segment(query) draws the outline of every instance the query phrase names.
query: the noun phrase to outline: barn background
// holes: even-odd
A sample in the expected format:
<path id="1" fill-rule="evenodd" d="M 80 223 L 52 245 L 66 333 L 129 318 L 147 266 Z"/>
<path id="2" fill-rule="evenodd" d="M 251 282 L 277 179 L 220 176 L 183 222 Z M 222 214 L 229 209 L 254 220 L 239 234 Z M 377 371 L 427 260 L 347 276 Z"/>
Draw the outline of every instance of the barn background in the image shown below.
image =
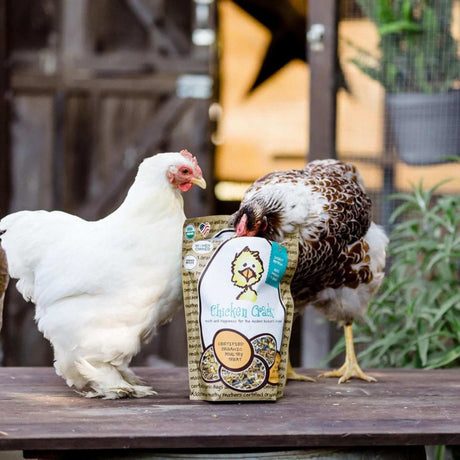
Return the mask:
<path id="1" fill-rule="evenodd" d="M 374 200 L 374 219 L 387 226 L 392 204 L 384 198 L 393 191 L 404 190 L 423 176 L 428 186 L 446 177 L 456 177 L 441 190 L 446 193 L 459 193 L 460 164 L 408 165 L 398 157 L 385 119 L 385 89 L 358 70 L 350 61 L 357 46 L 376 51 L 379 39 L 376 29 L 353 0 L 282 0 L 271 2 L 258 0 L 49 0 L 0 0 L 0 93 L 0 215 L 22 209 L 61 209 L 92 220 L 108 213 L 120 202 L 133 178 L 140 159 L 153 153 L 187 148 L 197 156 L 209 186 L 206 193 L 198 190 L 186 195 L 186 214 L 192 216 L 233 212 L 245 188 L 259 176 L 272 170 L 299 167 L 308 159 L 336 157 L 356 163 Z M 33 306 L 25 304 L 14 289 L 8 290 L 2 335 L 2 365 L 50 365 L 52 352 L 33 324 Z M 294 364 L 317 366 L 336 340 L 335 330 L 309 310 L 302 321 L 295 326 L 292 354 Z M 159 366 L 186 365 L 184 320 L 179 314 L 171 324 L 161 329 L 155 340 L 136 357 L 136 363 Z M 460 39 L 460 1 L 451 1 L 453 38 Z M 306 30 L 314 31 L 314 24 L 325 25 L 322 39 L 310 34 L 310 45 L 306 41 Z"/>

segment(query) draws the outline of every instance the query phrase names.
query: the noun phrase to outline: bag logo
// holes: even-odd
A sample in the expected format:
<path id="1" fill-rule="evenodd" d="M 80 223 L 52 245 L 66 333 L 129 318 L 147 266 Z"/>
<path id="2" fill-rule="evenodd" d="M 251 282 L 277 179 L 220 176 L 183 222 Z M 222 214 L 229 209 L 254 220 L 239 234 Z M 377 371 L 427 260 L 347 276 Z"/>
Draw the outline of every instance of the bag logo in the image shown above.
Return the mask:
<path id="1" fill-rule="evenodd" d="M 211 227 L 209 222 L 199 223 L 199 230 L 203 237 L 205 237 L 208 235 L 211 228 Z"/>

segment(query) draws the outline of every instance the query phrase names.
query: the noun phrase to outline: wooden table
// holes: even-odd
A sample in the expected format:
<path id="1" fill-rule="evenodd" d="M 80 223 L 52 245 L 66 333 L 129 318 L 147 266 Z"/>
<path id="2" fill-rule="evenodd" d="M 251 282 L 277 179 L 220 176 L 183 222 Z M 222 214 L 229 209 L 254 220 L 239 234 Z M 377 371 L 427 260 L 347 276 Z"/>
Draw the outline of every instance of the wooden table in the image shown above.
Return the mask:
<path id="1" fill-rule="evenodd" d="M 255 448 L 270 450 L 328 447 L 360 446 L 431 445 L 441 444 L 460 445 L 460 370 L 420 371 L 378 370 L 369 372 L 379 379 L 378 383 L 371 384 L 355 380 L 338 386 L 336 379 L 321 379 L 316 383 L 288 382 L 284 398 L 276 402 L 254 403 L 225 403 L 191 402 L 188 397 L 187 369 L 164 369 L 139 368 L 135 371 L 157 390 L 160 395 L 141 399 L 115 400 L 85 399 L 69 389 L 51 368 L 0 368 L 0 450 L 50 451 L 57 450 L 128 449 L 146 449 L 167 452 L 181 451 L 196 452 L 200 449 L 211 451 L 248 451 Z M 308 375 L 315 375 L 316 371 L 309 370 Z"/>

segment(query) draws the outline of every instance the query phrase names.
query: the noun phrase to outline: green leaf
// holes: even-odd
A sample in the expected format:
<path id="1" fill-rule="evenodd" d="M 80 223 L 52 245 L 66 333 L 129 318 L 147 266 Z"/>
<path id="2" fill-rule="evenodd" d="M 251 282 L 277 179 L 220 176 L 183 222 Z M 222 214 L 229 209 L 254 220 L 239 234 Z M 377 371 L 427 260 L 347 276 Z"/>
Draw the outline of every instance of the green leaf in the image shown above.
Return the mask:
<path id="1" fill-rule="evenodd" d="M 411 210 L 414 206 L 415 205 L 411 202 L 407 202 L 399 206 L 395 209 L 391 215 L 389 220 L 391 224 L 394 223 L 398 216 Z"/>
<path id="2" fill-rule="evenodd" d="M 458 303 L 460 303 L 460 292 L 458 293 L 452 297 L 448 298 L 439 308 L 438 312 L 434 318 L 433 319 L 433 324 L 440 320 L 448 310 Z"/>
<path id="3" fill-rule="evenodd" d="M 446 353 L 440 358 L 426 366 L 427 369 L 433 369 L 442 367 L 447 365 L 451 363 L 457 359 L 460 358 L 460 345 Z"/>
<path id="4" fill-rule="evenodd" d="M 426 5 L 424 9 L 423 18 L 423 28 L 426 33 L 431 33 L 433 34 L 440 31 L 436 30 L 438 29 L 439 20 L 433 8 L 430 7 Z"/>
<path id="5" fill-rule="evenodd" d="M 449 310 L 446 315 L 449 322 L 455 335 L 455 340 L 460 343 L 460 320 L 457 313 L 451 310 Z"/>
<path id="6" fill-rule="evenodd" d="M 356 59 L 353 59 L 349 62 L 351 62 L 357 66 L 363 73 L 367 75 L 372 79 L 378 81 L 383 84 L 383 76 L 381 71 L 378 67 L 374 67 L 369 65 L 367 65 Z"/>
<path id="7" fill-rule="evenodd" d="M 432 257 L 431 257 L 430 261 L 427 265 L 425 269 L 425 271 L 429 272 L 430 271 L 433 269 L 434 265 L 446 258 L 446 254 L 443 252 L 438 252 L 433 254 L 435 255 Z"/>
<path id="8" fill-rule="evenodd" d="M 446 452 L 446 446 L 444 445 L 437 445 L 435 449 L 435 460 L 445 460 Z"/>
<path id="9" fill-rule="evenodd" d="M 412 241 L 407 243 L 403 246 L 398 247 L 393 249 L 392 253 L 394 254 L 398 254 L 412 249 L 423 250 L 427 251 L 430 250 L 436 250 L 438 246 L 438 242 L 436 241 L 422 241 L 418 240 L 416 241 Z"/>
<path id="10" fill-rule="evenodd" d="M 425 336 L 426 337 L 419 336 L 417 340 L 418 350 L 419 355 L 423 368 L 426 364 L 427 360 L 427 356 L 429 343 L 429 339 Z"/>
<path id="11" fill-rule="evenodd" d="M 413 194 L 409 193 L 396 193 L 389 195 L 388 199 L 393 200 L 400 200 L 407 201 L 415 203 L 415 200 Z"/>
<path id="12" fill-rule="evenodd" d="M 404 0 L 402 7 L 402 18 L 407 21 L 411 21 L 412 19 L 412 4 L 411 0 Z"/>
<path id="13" fill-rule="evenodd" d="M 403 32 L 418 33 L 422 33 L 422 27 L 414 22 L 403 20 L 399 20 L 401 21 L 396 21 L 391 23 L 387 23 L 379 27 L 378 28 L 378 32 L 380 36 L 382 36 L 390 34 L 394 34 Z"/>
<path id="14" fill-rule="evenodd" d="M 437 224 L 443 227 L 450 233 L 455 233 L 456 229 L 451 225 L 450 220 L 452 219 L 446 220 L 444 215 L 443 217 L 442 217 L 433 212 L 434 213 L 427 213 L 427 217 L 428 217 L 433 221 L 435 221 L 433 223 Z"/>
<path id="15" fill-rule="evenodd" d="M 447 178 L 438 182 L 428 190 L 428 194 L 431 196 L 433 196 L 436 191 L 437 190 L 443 185 L 452 181 L 454 179 L 450 178 Z"/>
<path id="16" fill-rule="evenodd" d="M 376 14 L 377 12 L 376 20 L 377 18 L 378 23 L 383 24 L 390 23 L 394 21 L 396 19 L 389 0 L 380 0 L 378 1 Z"/>

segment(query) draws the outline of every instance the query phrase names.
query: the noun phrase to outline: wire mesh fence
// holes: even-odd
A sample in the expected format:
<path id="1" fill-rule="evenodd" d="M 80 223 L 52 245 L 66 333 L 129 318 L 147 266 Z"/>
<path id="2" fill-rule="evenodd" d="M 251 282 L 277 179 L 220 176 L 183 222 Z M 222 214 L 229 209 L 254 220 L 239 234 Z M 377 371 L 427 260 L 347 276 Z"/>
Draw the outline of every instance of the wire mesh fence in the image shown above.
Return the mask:
<path id="1" fill-rule="evenodd" d="M 460 190 L 460 47 L 460 2 L 451 0 L 346 0 L 342 2 L 339 26 L 339 47 L 340 63 L 347 80 L 348 92 L 341 90 L 338 95 L 338 157 L 354 162 L 360 168 L 367 186 L 374 197 L 376 219 L 385 224 L 396 204 L 388 200 L 388 196 L 397 191 L 407 191 L 412 183 L 418 183 L 421 179 L 427 188 L 445 179 L 453 178 L 439 189 L 440 193 L 458 194 Z"/>

